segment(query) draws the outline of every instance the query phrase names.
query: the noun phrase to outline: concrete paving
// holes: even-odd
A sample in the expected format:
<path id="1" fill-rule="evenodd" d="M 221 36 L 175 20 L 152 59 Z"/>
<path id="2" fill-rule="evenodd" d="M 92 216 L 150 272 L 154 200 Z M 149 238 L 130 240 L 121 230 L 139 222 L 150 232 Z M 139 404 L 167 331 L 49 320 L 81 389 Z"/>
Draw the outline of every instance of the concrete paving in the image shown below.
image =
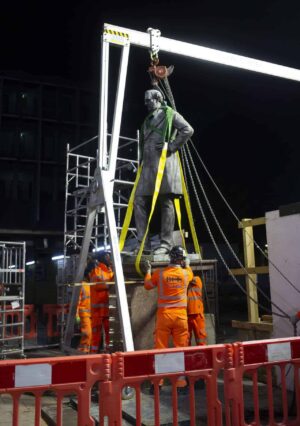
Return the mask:
<path id="1" fill-rule="evenodd" d="M 27 426 L 34 425 L 35 417 L 35 398 L 33 395 L 25 394 L 20 398 L 19 409 L 19 421 L 18 426 Z M 0 413 L 1 418 L 0 422 L 1 426 L 12 426 L 12 399 L 9 394 L 0 395 Z M 45 396 L 43 399 L 43 405 L 44 407 L 49 404 L 53 404 L 53 399 Z M 45 426 L 48 424 L 41 418 L 40 422 L 40 426 Z"/>

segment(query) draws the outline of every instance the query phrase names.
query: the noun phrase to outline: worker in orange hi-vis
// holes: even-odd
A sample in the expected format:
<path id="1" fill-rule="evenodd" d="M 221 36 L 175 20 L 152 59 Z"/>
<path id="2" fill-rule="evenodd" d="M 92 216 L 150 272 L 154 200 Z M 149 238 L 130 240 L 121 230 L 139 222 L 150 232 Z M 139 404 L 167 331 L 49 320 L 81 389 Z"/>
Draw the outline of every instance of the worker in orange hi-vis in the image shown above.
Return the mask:
<path id="1" fill-rule="evenodd" d="M 80 323 L 80 327 L 81 337 L 77 350 L 86 354 L 90 353 L 90 349 L 92 337 L 91 316 L 90 290 L 90 285 L 86 284 L 89 282 L 89 270 L 87 267 L 84 272 L 84 276 L 80 293 L 79 302 L 77 307 L 76 320 L 77 323 Z"/>
<path id="2" fill-rule="evenodd" d="M 204 308 L 202 296 L 202 289 L 203 285 L 200 276 L 195 276 L 189 284 L 188 288 L 187 297 L 187 310 L 188 318 L 189 340 L 189 344 L 191 347 L 191 343 L 193 332 L 195 337 L 196 345 L 207 345 L 206 339 L 207 337 L 205 329 L 205 325 Z"/>
<path id="3" fill-rule="evenodd" d="M 158 292 L 157 310 L 155 334 L 155 349 L 168 348 L 169 337 L 172 336 L 174 347 L 183 347 L 188 346 L 188 340 L 189 336 L 188 332 L 187 313 L 187 292 L 188 284 L 193 278 L 193 273 L 190 267 L 185 267 L 186 255 L 186 251 L 180 246 L 175 246 L 169 251 L 170 261 L 168 266 L 164 268 L 155 270 L 151 276 L 151 263 L 146 263 L 146 274 L 144 280 L 144 285 L 145 289 L 150 290 L 156 287 Z M 184 387 L 188 384 L 183 376 L 176 383 L 177 388 Z"/>
<path id="4" fill-rule="evenodd" d="M 92 327 L 92 334 L 91 353 L 97 353 L 99 352 L 103 327 L 105 334 L 105 350 L 108 350 L 109 346 L 109 289 L 106 283 L 107 282 L 112 280 L 114 275 L 112 268 L 112 264 L 111 257 L 109 252 L 104 251 L 97 253 L 97 257 L 98 261 L 97 264 L 90 274 L 90 278 L 91 282 L 96 282 L 97 284 L 91 286 L 91 305 Z"/>

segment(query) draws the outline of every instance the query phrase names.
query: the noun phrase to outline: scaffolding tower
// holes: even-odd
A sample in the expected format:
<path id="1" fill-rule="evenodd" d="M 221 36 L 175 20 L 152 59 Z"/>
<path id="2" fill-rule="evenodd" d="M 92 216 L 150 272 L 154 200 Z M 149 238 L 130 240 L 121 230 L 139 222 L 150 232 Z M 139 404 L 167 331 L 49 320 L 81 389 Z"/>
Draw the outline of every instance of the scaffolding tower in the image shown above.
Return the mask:
<path id="1" fill-rule="evenodd" d="M 71 291 L 66 284 L 74 282 L 79 255 L 82 246 L 87 218 L 87 205 L 97 164 L 98 137 L 96 136 L 72 148 L 67 144 L 66 168 L 65 206 L 64 225 L 64 261 L 58 264 L 58 304 L 65 306 L 70 301 Z M 135 179 L 138 166 L 138 133 L 136 138 L 132 138 L 120 136 L 119 141 L 115 178 L 113 184 L 113 204 L 118 234 L 121 230 L 130 195 Z M 109 248 L 109 233 L 104 208 L 98 208 L 95 218 L 89 249 L 89 253 Z M 137 230 L 133 227 L 129 227 L 129 246 L 131 241 L 135 244 Z M 66 312 L 63 312 L 60 322 L 61 336 L 63 336 L 66 317 Z M 107 134 L 109 141 L 112 134 Z M 88 155 L 95 152 L 96 156 Z"/>
<path id="2" fill-rule="evenodd" d="M 0 359 L 4 359 L 10 355 L 20 354 L 20 356 L 24 356 L 24 318 L 25 284 L 25 242 L 0 242 Z"/>

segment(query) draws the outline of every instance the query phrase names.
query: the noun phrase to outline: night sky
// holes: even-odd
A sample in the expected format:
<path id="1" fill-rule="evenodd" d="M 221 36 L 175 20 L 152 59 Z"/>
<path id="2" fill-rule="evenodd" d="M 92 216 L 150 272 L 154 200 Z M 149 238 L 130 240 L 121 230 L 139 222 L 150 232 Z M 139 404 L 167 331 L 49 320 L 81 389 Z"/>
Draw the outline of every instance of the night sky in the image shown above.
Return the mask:
<path id="1" fill-rule="evenodd" d="M 298 68 L 300 68 L 300 1 L 213 1 L 198 1 L 193 3 L 173 1 L 156 1 L 134 4 L 90 0 L 82 1 L 53 1 L 49 2 L 25 1 L 13 1 L 1 5 L 0 22 L 0 70 L 19 70 L 38 75 L 58 76 L 91 85 L 98 92 L 100 37 L 104 22 L 146 32 L 147 27 L 159 28 L 163 36 Z M 240 217 L 257 217 L 284 204 L 300 201 L 299 157 L 300 151 L 298 137 L 300 89 L 300 83 L 185 58 L 163 54 L 159 57 L 162 64 L 175 64 L 175 73 L 170 79 L 178 109 L 195 129 L 194 143 L 220 188 Z M 133 136 L 145 114 L 143 107 L 143 91 L 150 86 L 146 71 L 149 64 L 149 56 L 146 50 L 132 48 L 130 63 L 122 132 L 124 136 Z M 207 191 L 218 214 L 227 219 L 220 200 L 208 185 Z"/>

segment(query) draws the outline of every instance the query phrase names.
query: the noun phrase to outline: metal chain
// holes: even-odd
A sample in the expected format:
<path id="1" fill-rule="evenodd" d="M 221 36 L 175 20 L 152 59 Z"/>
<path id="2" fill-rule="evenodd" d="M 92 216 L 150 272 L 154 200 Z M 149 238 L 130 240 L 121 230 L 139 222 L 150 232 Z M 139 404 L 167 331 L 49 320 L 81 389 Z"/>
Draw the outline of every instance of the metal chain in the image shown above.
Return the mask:
<path id="1" fill-rule="evenodd" d="M 229 204 L 225 197 L 219 188 L 211 175 L 208 170 L 199 153 L 191 139 L 189 141 L 195 152 L 201 164 L 208 176 L 217 191 L 227 207 L 235 219 L 240 223 L 240 220 Z M 282 277 L 289 284 L 300 294 L 300 290 L 296 286 L 277 266 L 267 255 L 257 242 L 253 237 L 253 236 L 249 234 L 245 227 L 245 232 L 258 250 Z M 176 110 L 174 98 L 172 92 L 169 82 L 166 77 L 163 82 L 164 82 L 170 103 Z"/>
<path id="2" fill-rule="evenodd" d="M 256 300 L 250 296 L 238 281 L 231 271 L 220 251 L 218 247 L 209 225 L 199 198 L 198 194 L 191 171 L 189 165 L 189 163 L 186 152 L 186 147 L 184 146 L 182 150 L 186 164 L 186 168 L 190 173 L 190 178 L 193 188 L 196 199 L 204 221 L 207 230 L 215 248 L 225 267 L 227 271 L 241 290 L 245 294 L 255 303 L 262 309 L 270 313 L 270 309 L 266 308 L 262 305 Z M 190 152 L 188 151 L 191 160 L 195 175 L 197 176 L 200 187 L 213 217 L 228 247 L 242 268 L 247 272 L 242 264 L 234 252 L 221 227 L 206 196 L 205 192 L 199 177 L 194 163 Z M 249 276 L 250 280 L 260 293 L 274 306 L 280 311 L 283 315 L 273 312 L 272 314 L 280 317 L 289 319 L 289 316 L 266 295 L 257 285 L 253 279 Z"/>
<path id="3" fill-rule="evenodd" d="M 227 207 L 235 219 L 239 222 L 241 222 L 240 220 L 229 204 L 225 197 L 217 185 L 213 178 L 209 172 L 200 155 L 196 148 L 191 139 L 190 138 L 190 143 L 194 150 L 201 164 L 208 176 L 217 191 Z M 245 227 L 245 231 L 250 239 L 254 244 L 255 246 L 259 251 L 265 258 L 284 279 L 289 284 L 299 293 L 300 293 L 300 291 L 295 285 L 277 266 L 268 256 L 265 252 L 256 241 L 248 232 L 246 228 Z"/>
<path id="4" fill-rule="evenodd" d="M 248 273 L 244 266 L 236 255 L 225 235 L 215 215 L 210 203 L 208 199 L 201 181 L 195 167 L 192 156 L 188 147 L 187 146 L 187 150 L 192 162 L 195 174 L 197 177 L 202 191 L 212 215 L 226 243 L 233 255 L 236 259 L 241 267 L 246 273 L 249 279 L 257 289 L 265 298 L 267 300 L 281 312 L 285 315 L 274 313 L 272 314 L 285 318 L 289 318 L 289 316 L 266 295 L 257 285 Z M 190 177 L 192 181 L 195 194 L 206 225 L 208 231 L 215 246 L 215 247 L 219 253 L 219 249 L 215 245 L 215 241 L 213 237 L 200 202 L 194 183 L 191 172 L 189 166 L 188 161 L 185 150 L 184 146 L 181 151 L 182 151 L 186 161 L 188 167 L 184 167 L 184 171 L 186 169 L 190 171 Z M 176 111 L 175 101 L 173 96 L 172 91 L 167 78 L 166 77 L 163 81 L 167 92 L 168 98 L 172 106 Z M 231 272 L 222 255 L 220 257 L 222 260 L 225 267 L 230 274 L 233 278 L 237 285 L 248 295 L 238 281 Z M 249 297 L 263 309 L 268 312 L 272 312 L 271 311 L 259 304 L 256 300 L 249 296 Z M 199 158 L 200 156 L 193 143 L 190 138 L 190 141 Z M 230 207 L 225 199 L 218 188 L 218 191 L 226 203 Z M 212 180 L 213 180 L 210 174 L 209 175 Z M 186 181 L 187 183 L 186 174 L 185 176 Z M 204 169 L 208 172 L 207 168 Z M 233 212 L 231 208 L 229 209 Z M 238 221 L 240 220 L 236 217 Z"/>

